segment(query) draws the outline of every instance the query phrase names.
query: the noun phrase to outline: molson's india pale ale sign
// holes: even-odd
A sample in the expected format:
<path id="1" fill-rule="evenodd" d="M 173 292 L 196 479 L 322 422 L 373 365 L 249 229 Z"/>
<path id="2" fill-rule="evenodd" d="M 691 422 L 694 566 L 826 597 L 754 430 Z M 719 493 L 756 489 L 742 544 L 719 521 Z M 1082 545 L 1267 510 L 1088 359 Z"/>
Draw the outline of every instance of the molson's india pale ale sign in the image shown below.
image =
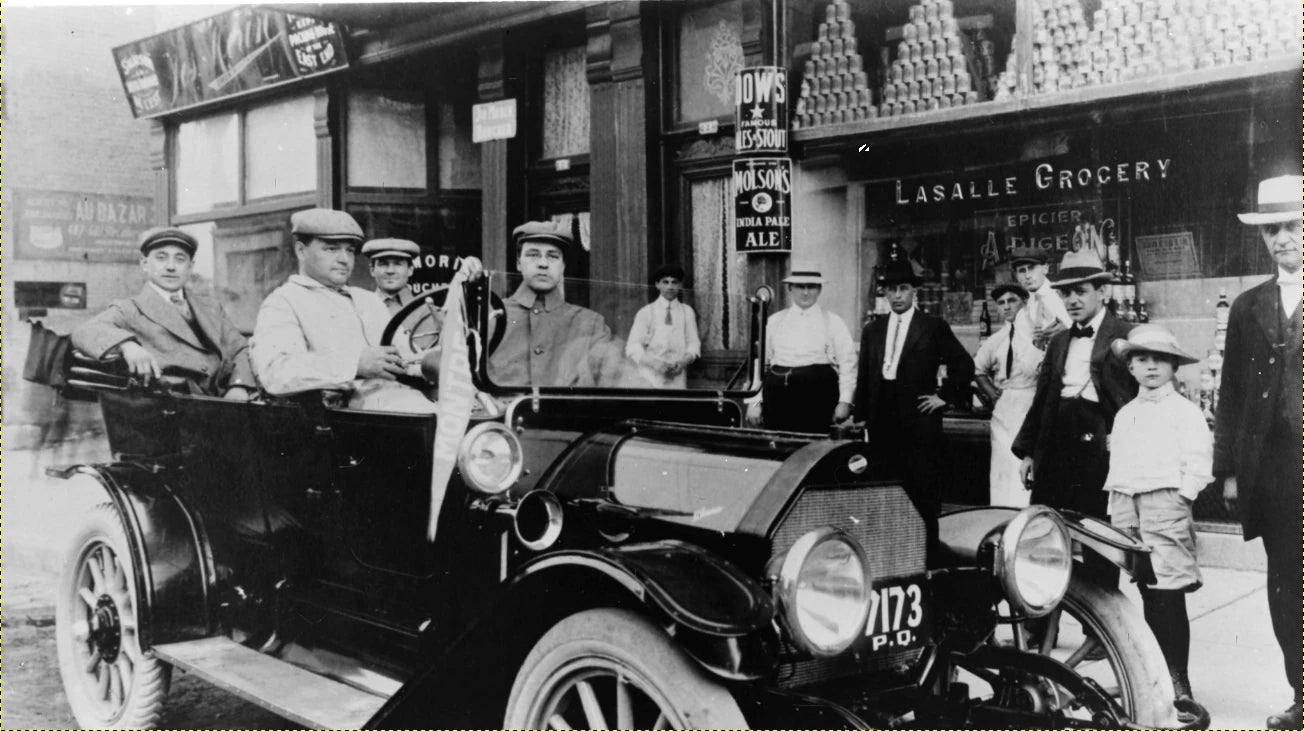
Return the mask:
<path id="1" fill-rule="evenodd" d="M 791 250 L 791 193 L 792 167 L 790 158 L 740 158 L 733 161 L 732 183 L 735 199 L 735 216 L 734 225 L 735 245 L 737 252 L 787 252 Z"/>
<path id="2" fill-rule="evenodd" d="M 736 153 L 740 155 L 786 153 L 788 149 L 788 128 L 789 124 L 787 82 L 786 69 L 769 65 L 741 69 L 735 78 L 735 139 Z"/>

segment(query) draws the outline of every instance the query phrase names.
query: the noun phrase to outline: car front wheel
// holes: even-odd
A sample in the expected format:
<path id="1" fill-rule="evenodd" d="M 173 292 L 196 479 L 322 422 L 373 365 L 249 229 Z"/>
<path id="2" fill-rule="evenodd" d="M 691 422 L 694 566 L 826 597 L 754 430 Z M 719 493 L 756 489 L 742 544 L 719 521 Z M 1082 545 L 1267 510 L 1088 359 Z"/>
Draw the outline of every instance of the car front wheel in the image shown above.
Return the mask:
<path id="1" fill-rule="evenodd" d="M 517 675 L 507 707 L 504 728 L 523 729 L 614 728 L 621 729 L 744 729 L 748 725 L 731 695 L 675 646 L 667 633 L 639 615 L 626 610 L 598 609 L 577 613 L 559 622 L 538 641 Z"/>
<path id="2" fill-rule="evenodd" d="M 104 503 L 91 512 L 72 540 L 59 581 L 56 599 L 56 640 L 61 677 L 72 712 L 82 728 L 109 729 L 155 728 L 169 687 L 171 666 L 145 654 L 140 647 L 134 565 L 120 517 L 112 506 Z"/>

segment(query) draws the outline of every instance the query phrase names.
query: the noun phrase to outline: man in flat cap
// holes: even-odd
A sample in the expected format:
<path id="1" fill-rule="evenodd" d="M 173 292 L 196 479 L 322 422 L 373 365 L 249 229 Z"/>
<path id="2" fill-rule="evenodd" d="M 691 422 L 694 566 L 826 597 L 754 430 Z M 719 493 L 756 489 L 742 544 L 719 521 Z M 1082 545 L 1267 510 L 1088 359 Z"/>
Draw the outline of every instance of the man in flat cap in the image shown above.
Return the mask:
<path id="1" fill-rule="evenodd" d="M 1072 323 L 1063 302 L 1048 280 L 1048 252 L 1038 247 L 1016 247 L 1012 253 L 1010 263 L 1013 274 L 1029 295 L 1017 326 L 1021 326 L 1031 334 L 1034 345 L 1044 351 L 1051 336 L 1069 327 Z"/>
<path id="2" fill-rule="evenodd" d="M 767 429 L 827 434 L 834 423 L 846 421 L 850 415 L 856 384 L 856 350 L 844 321 L 836 314 L 822 309 L 818 303 L 825 280 L 813 262 L 795 260 L 790 273 L 783 281 L 788 291 L 790 307 L 769 316 L 766 326 L 766 361 L 768 369 L 763 382 L 762 399 L 749 406 L 749 421 L 763 423 Z"/>
<path id="3" fill-rule="evenodd" d="M 148 282 L 135 297 L 113 302 L 107 309 L 72 330 L 71 337 L 74 347 L 93 358 L 122 356 L 132 375 L 149 382 L 161 375 L 165 369 L 188 380 L 196 391 L 245 401 L 257 393 L 246 340 L 217 302 L 187 288 L 198 243 L 191 235 L 177 228 L 154 228 L 142 234 L 140 264 Z"/>
<path id="4" fill-rule="evenodd" d="M 919 310 L 915 303 L 916 289 L 922 282 L 902 250 L 892 245 L 877 280 L 884 286 L 892 314 L 869 323 L 862 331 L 855 405 L 856 420 L 866 422 L 871 444 L 896 463 L 906 478 L 906 489 L 925 523 L 931 552 L 937 545 L 943 457 L 943 412 L 948 403 L 957 406 L 967 405 L 971 398 L 968 386 L 974 374 L 974 361 L 944 320 Z M 947 375 L 939 388 L 938 375 L 943 365 Z"/>
<path id="5" fill-rule="evenodd" d="M 408 283 L 414 270 L 414 261 L 420 254 L 420 248 L 414 241 L 392 238 L 368 240 L 362 247 L 362 253 L 370 259 L 370 272 L 376 284 L 375 292 L 382 300 L 391 315 L 395 314 L 413 298 Z"/>
<path id="6" fill-rule="evenodd" d="M 348 285 L 363 234 L 357 222 L 346 212 L 326 209 L 307 209 L 291 215 L 293 246 L 299 270 L 264 300 L 257 317 L 250 353 L 259 383 L 270 394 L 279 396 L 318 390 L 341 390 L 350 393 L 349 404 L 353 408 L 420 413 L 435 412 L 434 404 L 419 391 L 394 381 L 406 368 L 395 346 L 380 346 L 381 337 L 390 313 L 376 293 Z"/>
<path id="7" fill-rule="evenodd" d="M 624 352 L 638 367 L 638 371 L 646 384 L 660 388 L 687 388 L 687 367 L 700 356 L 700 340 L 694 309 L 680 300 L 685 274 L 683 267 L 675 263 L 662 265 L 653 273 L 652 280 L 659 294 L 656 300 L 640 309 L 634 320 Z"/>
<path id="8" fill-rule="evenodd" d="M 1030 498 L 1020 479 L 1020 460 L 1011 453 L 1011 445 L 1032 403 L 1036 387 L 1038 372 L 1044 353 L 1035 347 L 1026 321 L 1019 317 L 1029 296 L 1023 287 L 1011 282 L 995 286 L 991 295 L 1005 326 L 981 345 L 975 357 L 975 382 L 987 400 L 994 404 L 990 421 L 991 443 L 991 461 L 989 473 L 990 505 L 1026 508 Z"/>
<path id="9" fill-rule="evenodd" d="M 591 310 L 565 301 L 562 288 L 567 256 L 574 243 L 570 228 L 554 221 L 531 221 L 519 226 L 512 232 L 517 251 L 517 267 L 523 278 L 521 285 L 506 301 L 506 330 L 500 346 L 489 359 L 489 371 L 493 382 L 500 385 L 568 386 L 595 385 L 595 369 L 589 361 L 599 348 L 611 344 L 611 331 L 601 315 Z"/>
<path id="10" fill-rule="evenodd" d="M 1104 304 L 1111 276 L 1093 250 L 1066 253 L 1052 286 L 1059 291 L 1073 326 L 1051 337 L 1042 364 L 1033 401 L 1011 448 L 1021 461 L 1020 476 L 1026 488 L 1031 490 L 1031 502 L 1059 509 L 1069 509 L 1108 521 L 1107 494 L 1103 489 L 1109 466 L 1107 438 L 1119 409 L 1138 395 L 1138 384 L 1130 374 L 1126 363 L 1110 349 L 1114 339 L 1126 339 L 1132 327 L 1116 318 Z M 1118 568 L 1093 552 L 1086 553 L 1083 573 L 1105 586 L 1118 587 Z"/>
<path id="11" fill-rule="evenodd" d="M 1268 178 L 1259 184 L 1256 210 L 1238 215 L 1242 223 L 1256 227 L 1276 267 L 1273 276 L 1237 296 L 1231 308 L 1226 339 L 1226 358 L 1215 424 L 1214 475 L 1224 479 L 1224 497 L 1237 509 L 1246 541 L 1262 536 L 1267 559 L 1267 593 L 1272 624 L 1283 658 L 1287 682 L 1293 687 L 1294 701 L 1289 708 L 1266 719 L 1267 729 L 1304 728 L 1301 709 L 1301 583 L 1301 494 L 1300 490 L 1301 382 L 1301 192 L 1304 180 L 1299 174 Z"/>

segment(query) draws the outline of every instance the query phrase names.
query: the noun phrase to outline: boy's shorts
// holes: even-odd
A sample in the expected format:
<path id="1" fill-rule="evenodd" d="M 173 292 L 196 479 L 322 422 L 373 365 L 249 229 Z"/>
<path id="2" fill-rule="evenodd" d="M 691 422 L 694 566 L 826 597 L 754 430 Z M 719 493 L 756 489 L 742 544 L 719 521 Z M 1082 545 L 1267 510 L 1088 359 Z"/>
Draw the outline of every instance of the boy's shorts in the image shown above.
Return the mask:
<path id="1" fill-rule="evenodd" d="M 1194 591 L 1202 586 L 1203 581 L 1196 559 L 1196 540 L 1191 506 L 1176 488 L 1166 488 L 1132 495 L 1111 491 L 1109 498 L 1109 514 L 1113 525 L 1133 535 L 1151 548 L 1151 561 L 1157 583 L 1150 588 L 1166 590 Z"/>

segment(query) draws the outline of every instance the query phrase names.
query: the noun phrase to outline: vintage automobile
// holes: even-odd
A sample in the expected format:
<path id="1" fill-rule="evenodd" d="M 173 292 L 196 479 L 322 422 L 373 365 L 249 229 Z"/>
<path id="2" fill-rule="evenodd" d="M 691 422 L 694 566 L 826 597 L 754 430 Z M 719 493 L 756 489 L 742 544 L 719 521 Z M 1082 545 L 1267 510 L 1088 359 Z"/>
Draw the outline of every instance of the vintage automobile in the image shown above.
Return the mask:
<path id="1" fill-rule="evenodd" d="M 743 428 L 745 400 L 757 393 L 770 289 L 716 302 L 691 293 L 704 343 L 737 357 L 707 357 L 692 367 L 686 389 L 659 390 L 640 380 L 621 339 L 648 289 L 572 282 L 567 291 L 604 315 L 614 334 L 573 353 L 574 384 L 495 384 L 491 353 L 504 333 L 501 296 L 514 290 L 516 278 L 495 274 L 465 286 L 475 404 L 447 490 L 431 490 L 438 416 L 373 412 L 336 407 L 329 393 L 240 403 L 132 383 L 106 363 L 76 363 L 70 385 L 99 394 L 114 460 L 51 471 L 102 490 L 105 502 L 75 530 L 56 597 L 58 656 L 69 703 L 84 728 L 149 728 L 159 723 L 173 670 L 188 672 L 312 728 L 1171 728 L 1172 690 L 1158 646 L 1137 611 L 1116 589 L 1092 586 L 1073 575 L 1074 552 L 1100 551 L 1133 574 L 1148 570 L 1146 550 L 1103 523 L 1046 509 L 966 508 L 941 517 L 941 546 L 929 552 L 923 522 L 891 468 L 870 442 Z M 417 355 L 436 346 L 441 317 L 432 294 L 396 313 L 386 339 L 402 331 Z M 1028 618 L 1057 617 L 1059 632 L 1032 648 L 1019 628 Z M 433 538 L 428 537 L 433 495 L 441 501 Z"/>

